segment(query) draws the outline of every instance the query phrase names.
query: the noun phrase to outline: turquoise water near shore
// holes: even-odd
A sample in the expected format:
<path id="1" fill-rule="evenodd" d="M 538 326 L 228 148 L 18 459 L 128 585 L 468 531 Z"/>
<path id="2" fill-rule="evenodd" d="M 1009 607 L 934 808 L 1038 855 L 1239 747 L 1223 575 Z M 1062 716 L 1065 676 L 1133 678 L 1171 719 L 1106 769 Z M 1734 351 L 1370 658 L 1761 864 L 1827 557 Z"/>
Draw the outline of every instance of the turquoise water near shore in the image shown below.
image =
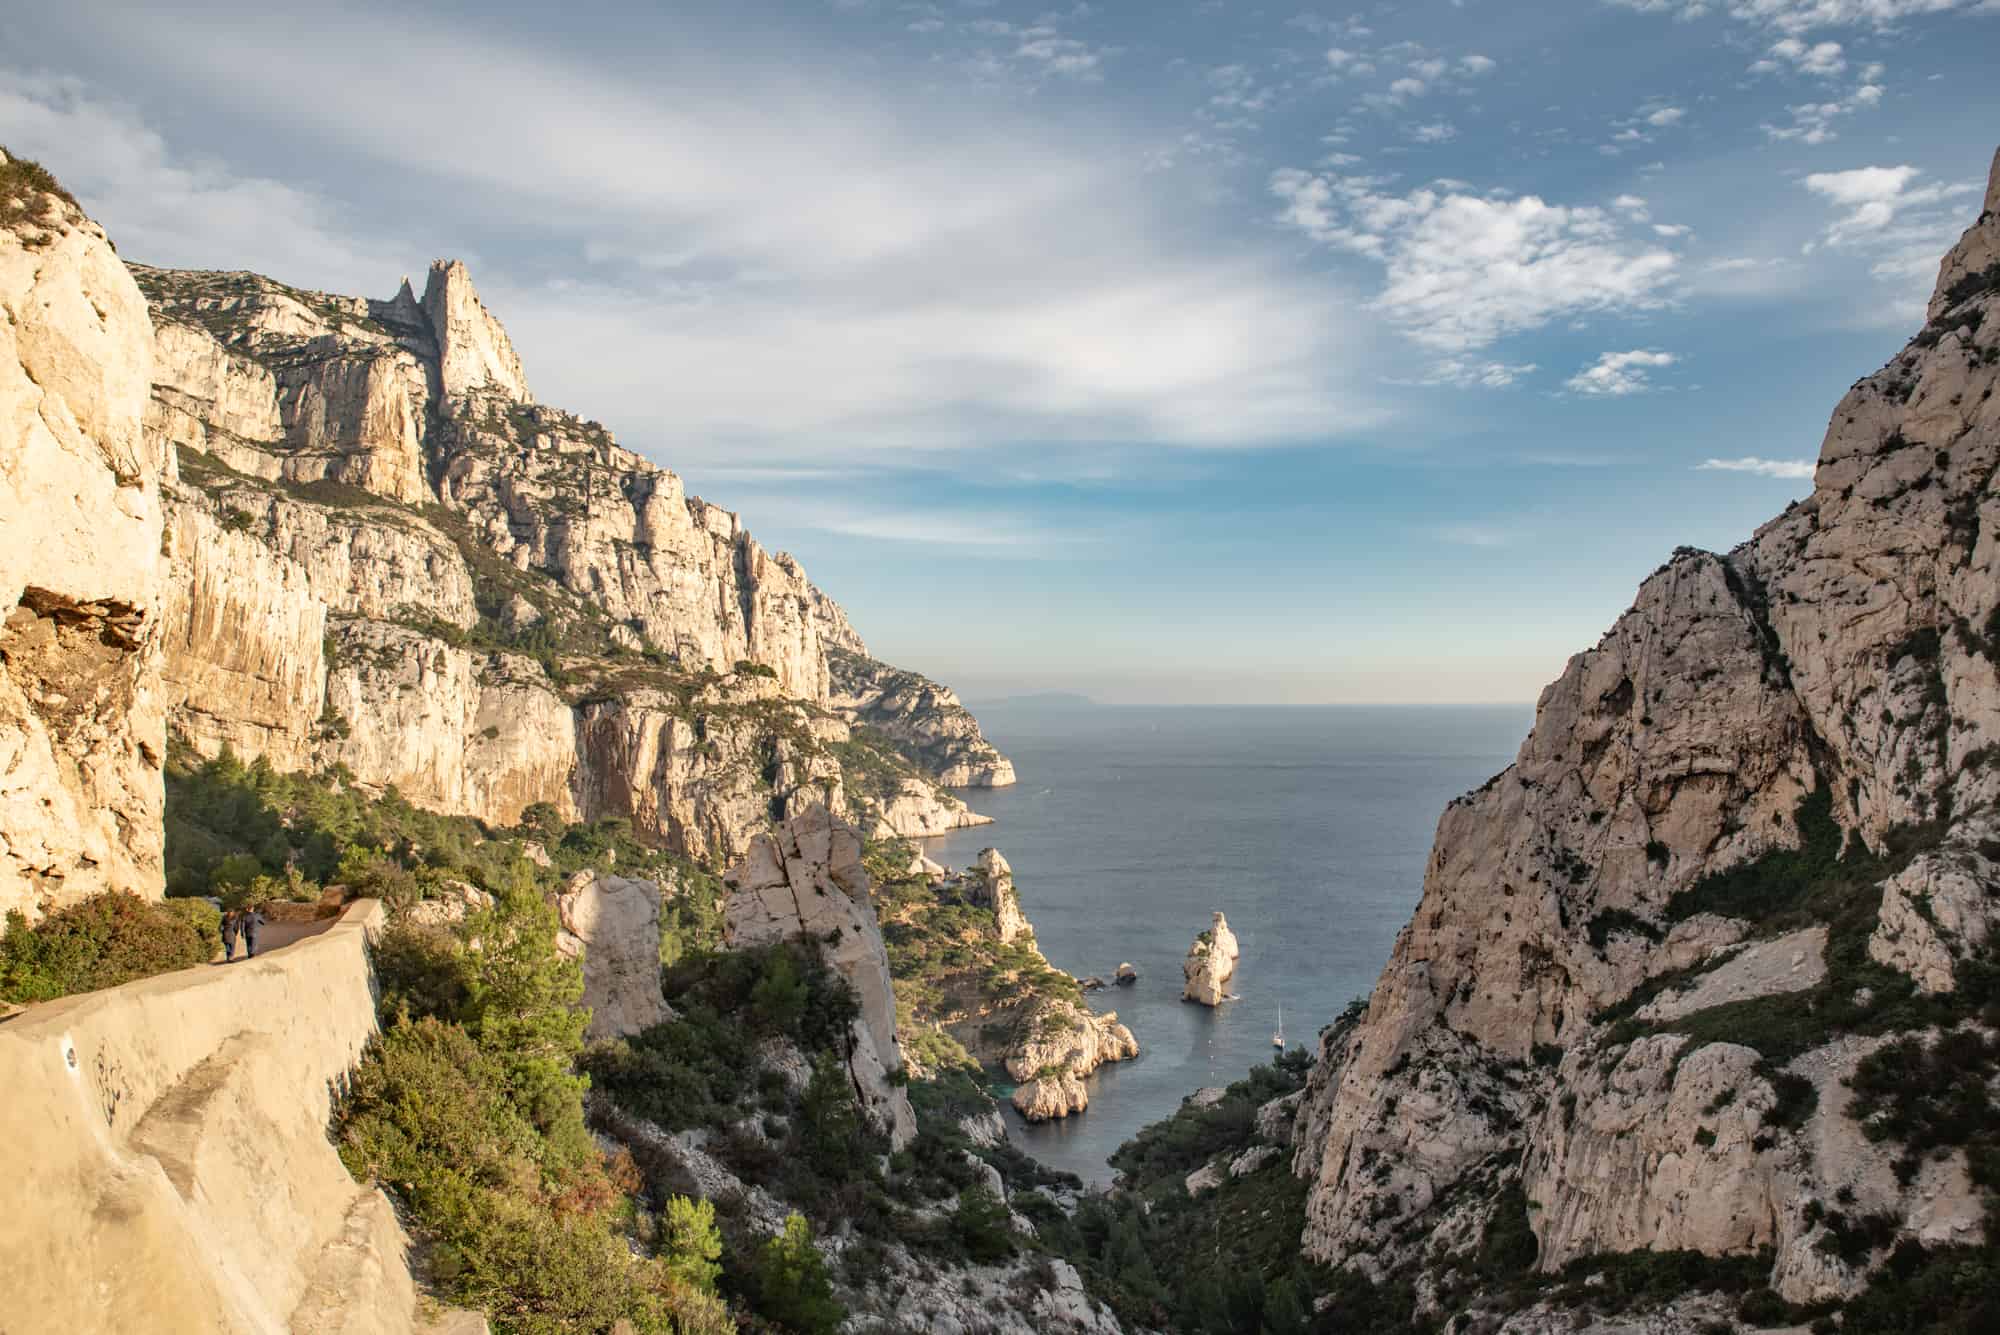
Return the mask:
<path id="1" fill-rule="evenodd" d="M 1104 1067 L 1088 1081 L 1091 1107 L 1079 1117 L 1033 1127 L 1007 1113 L 1015 1143 L 1045 1162 L 1095 1182 L 1109 1181 L 1108 1155 L 1142 1126 L 1167 1116 L 1198 1086 L 1227 1084 L 1270 1056 L 1280 1004 L 1289 1043 L 1310 1045 L 1348 1001 L 1369 991 L 1417 900 L 1437 819 L 1447 802 L 1508 765 L 1532 721 L 1532 706 L 1122 707 L 1024 701 L 973 706 L 987 734 L 1018 765 L 1018 786 L 961 794 L 996 823 L 925 842 L 928 854 L 952 866 L 966 866 L 987 845 L 999 848 L 1013 866 L 1023 906 L 1051 963 L 1072 973 L 1110 977 L 1121 960 L 1136 965 L 1139 983 L 1092 995 L 1097 1010 L 1115 1009 L 1142 1045 L 1138 1060 Z M 1232 987 L 1241 997 L 1213 1010 L 1181 1002 L 1181 959 L 1217 908 L 1226 913 L 1243 951 Z"/>

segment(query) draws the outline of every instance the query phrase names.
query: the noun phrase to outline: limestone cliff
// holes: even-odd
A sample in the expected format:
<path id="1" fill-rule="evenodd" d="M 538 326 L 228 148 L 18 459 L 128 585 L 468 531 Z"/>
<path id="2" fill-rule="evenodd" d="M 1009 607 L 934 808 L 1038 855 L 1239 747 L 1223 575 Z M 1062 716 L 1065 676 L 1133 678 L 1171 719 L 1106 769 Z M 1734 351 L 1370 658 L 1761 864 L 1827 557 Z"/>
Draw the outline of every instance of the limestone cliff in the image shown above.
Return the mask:
<path id="1" fill-rule="evenodd" d="M 847 1068 L 865 1116 L 900 1150 L 916 1135 L 915 1115 L 904 1087 L 890 1079 L 903 1066 L 896 1030 L 896 1006 L 887 957 L 870 894 L 869 877 L 861 862 L 862 842 L 859 833 L 817 806 L 800 813 L 771 835 L 760 835 L 752 842 L 745 862 L 727 874 L 726 938 L 732 946 L 765 944 L 805 934 L 820 941 L 827 963 L 849 983 L 860 1006 L 846 1054 Z"/>
<path id="2" fill-rule="evenodd" d="M 1191 946 L 1184 963 L 1184 1000 L 1212 1007 L 1220 1005 L 1229 995 L 1227 986 L 1234 974 L 1240 954 L 1239 945 L 1222 912 L 1216 911 L 1210 928 L 1199 934 Z"/>
<path id="3" fill-rule="evenodd" d="M 42 911 L 111 888 L 156 889 L 162 877 L 161 812 L 165 731 L 158 662 L 161 601 L 161 480 L 173 468 L 168 448 L 142 428 L 154 354 L 144 299 L 105 236 L 39 167 L 0 157 L 0 435 L 0 910 Z"/>
<path id="4" fill-rule="evenodd" d="M 841 610 L 788 555 L 767 553 L 730 513 L 684 493 L 679 478 L 618 446 L 600 425 L 534 402 L 512 343 L 457 261 L 437 263 L 419 301 L 407 284 L 388 302 L 306 292 L 248 273 L 198 273 L 131 267 L 152 305 L 156 367 L 144 438 L 163 455 L 179 452 L 181 480 L 168 487 L 165 677 L 173 727 L 205 754 L 226 746 L 285 768 L 344 764 L 365 790 L 395 787 L 419 804 L 507 824 L 538 803 L 567 818 L 627 817 L 647 836 L 719 864 L 741 857 L 753 836 L 803 803 L 828 802 L 872 833 L 924 836 L 984 822 L 942 785 L 999 781 L 1012 771 L 947 689 L 875 663 Z M 852 696 L 836 689 L 829 661 L 864 661 L 880 681 Z"/>
<path id="5" fill-rule="evenodd" d="M 976 721 L 950 689 L 917 674 L 897 669 L 868 657 L 857 646 L 851 649 L 837 640 L 829 638 L 830 704 L 851 720 L 874 728 L 924 769 L 952 787 L 1002 787 L 1017 781 L 1012 763 L 985 740 Z"/>
<path id="6" fill-rule="evenodd" d="M 1684 549 L 1643 584 L 1632 608 L 1546 690 L 1515 764 L 1443 813 L 1417 913 L 1401 935 L 1359 1025 L 1330 1030 L 1296 1124 L 1296 1170 L 1311 1183 L 1304 1247 L 1314 1257 L 1381 1273 L 1430 1252 L 1437 1272 L 1477 1241 L 1481 1222 L 1525 1198 L 1545 1271 L 1592 1252 L 1685 1248 L 1717 1255 L 1773 1248 L 1772 1285 L 1794 1302 L 1851 1296 L 1897 1237 L 1932 1245 L 1977 1240 L 1982 1208 L 1961 1152 L 1941 1153 L 1901 1180 L 1857 1124 L 1847 1080 L 1859 1062 L 1922 1012 L 1985 947 L 2000 911 L 1993 805 L 2000 792 L 2000 490 L 2000 266 L 2000 159 L 1984 213 L 1944 263 L 1929 323 L 1885 369 L 1855 384 L 1833 415 L 1811 493 L 1726 557 Z M 1852 1218 L 1887 1219 L 1887 1237 L 1854 1244 Z"/>

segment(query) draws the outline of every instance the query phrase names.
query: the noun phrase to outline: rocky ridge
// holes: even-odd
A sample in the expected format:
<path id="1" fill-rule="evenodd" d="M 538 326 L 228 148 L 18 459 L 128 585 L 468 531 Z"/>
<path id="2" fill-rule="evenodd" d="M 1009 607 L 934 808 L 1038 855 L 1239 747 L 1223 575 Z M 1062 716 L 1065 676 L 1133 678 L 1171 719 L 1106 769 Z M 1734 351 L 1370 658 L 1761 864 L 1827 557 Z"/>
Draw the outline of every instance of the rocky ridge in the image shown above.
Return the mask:
<path id="1" fill-rule="evenodd" d="M 1898 1239 L 1932 1247 L 1978 1242 L 1986 1209 L 1962 1151 L 1943 1149 L 1896 1173 L 1890 1148 L 1865 1136 L 1850 1080 L 1865 1057 L 1900 1035 L 1972 1016 L 1955 992 L 1985 964 L 2000 905 L 2000 765 L 2000 490 L 2000 156 L 1982 214 L 1943 263 L 1927 326 L 1882 370 L 1856 383 L 1832 415 L 1810 495 L 1725 556 L 1685 548 L 1642 585 L 1631 611 L 1545 690 L 1516 763 L 1443 813 L 1416 910 L 1357 1025 L 1329 1029 L 1294 1127 L 1295 1169 L 1310 1185 L 1303 1245 L 1310 1257 L 1382 1276 L 1422 1263 L 1433 1301 L 1472 1260 L 1483 1230 L 1526 1210 L 1544 1272 L 1596 1253 L 1684 1249 L 1716 1256 L 1770 1253 L 1769 1284 L 1791 1303 L 1839 1302 L 1865 1289 Z M 1880 1223 L 1864 1241 L 1854 1220 Z"/>
<path id="2" fill-rule="evenodd" d="M 205 755 L 225 746 L 284 768 L 345 767 L 366 791 L 395 787 L 418 804 L 509 825 L 538 805 L 571 819 L 628 818 L 643 835 L 719 865 L 742 857 L 755 833 L 813 803 L 828 803 L 873 834 L 931 835 L 983 821 L 944 786 L 1005 781 L 1012 771 L 948 690 L 874 661 L 840 609 L 787 554 L 766 552 L 730 513 L 684 493 L 679 478 L 618 445 L 600 425 L 534 401 L 512 344 L 456 261 L 437 262 L 419 299 L 408 283 L 388 302 L 302 291 L 250 273 L 201 273 L 132 266 L 157 330 L 142 436 L 168 467 L 161 677 L 173 729 Z"/>

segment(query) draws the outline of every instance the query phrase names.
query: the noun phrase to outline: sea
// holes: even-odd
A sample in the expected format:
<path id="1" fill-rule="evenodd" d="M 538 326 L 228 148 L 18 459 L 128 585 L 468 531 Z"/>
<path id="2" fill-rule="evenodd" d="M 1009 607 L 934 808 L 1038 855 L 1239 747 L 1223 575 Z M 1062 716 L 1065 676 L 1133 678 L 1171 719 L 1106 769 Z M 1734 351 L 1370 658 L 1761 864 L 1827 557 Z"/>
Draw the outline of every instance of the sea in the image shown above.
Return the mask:
<path id="1" fill-rule="evenodd" d="M 1169 1116 L 1196 1088 L 1229 1084 L 1272 1056 L 1281 1013 L 1287 1045 L 1309 1047 L 1350 1000 L 1368 993 L 1417 902 L 1438 816 L 1451 798 L 1478 786 L 1511 762 L 1532 721 L 1532 706 L 1146 707 L 1029 699 L 972 706 L 987 736 L 1014 760 L 1020 781 L 1013 788 L 962 790 L 969 805 L 997 822 L 926 841 L 926 853 L 954 868 L 969 865 L 986 846 L 998 847 L 1013 867 L 1022 906 L 1048 959 L 1060 969 L 1109 981 L 1123 960 L 1136 966 L 1136 986 L 1111 986 L 1087 998 L 1097 1010 L 1115 1010 L 1141 1044 L 1137 1060 L 1107 1065 L 1087 1080 L 1090 1108 L 1061 1122 L 1028 1125 L 1006 1107 L 1014 1143 L 1043 1162 L 1094 1183 L 1110 1182 L 1109 1155 L 1141 1128 Z M 1185 952 L 1220 909 L 1242 946 L 1231 1000 L 1212 1010 L 1180 1000 Z"/>

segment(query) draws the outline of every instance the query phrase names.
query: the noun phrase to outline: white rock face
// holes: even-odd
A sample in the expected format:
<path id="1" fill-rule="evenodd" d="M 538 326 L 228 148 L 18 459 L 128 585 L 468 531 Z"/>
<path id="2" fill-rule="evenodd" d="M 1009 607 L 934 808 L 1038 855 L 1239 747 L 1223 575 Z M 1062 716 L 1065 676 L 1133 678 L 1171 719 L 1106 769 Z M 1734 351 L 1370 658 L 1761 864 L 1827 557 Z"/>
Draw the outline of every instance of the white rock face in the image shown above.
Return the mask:
<path id="1" fill-rule="evenodd" d="M 761 835 L 752 841 L 745 861 L 724 878 L 730 889 L 725 911 L 727 939 L 732 946 L 766 944 L 804 934 L 819 940 L 828 963 L 848 982 L 861 1006 L 846 1061 L 866 1115 L 899 1149 L 915 1137 L 915 1118 L 905 1090 L 888 1079 L 903 1064 L 896 1037 L 896 1011 L 886 952 L 871 902 L 867 873 L 860 863 L 862 842 L 858 833 L 820 808 L 809 809 L 784 824 L 775 835 Z"/>
<path id="2" fill-rule="evenodd" d="M 1032 939 L 1033 929 L 1021 909 L 1010 866 L 996 848 L 980 850 L 974 869 L 964 881 L 967 902 L 994 911 L 999 939 L 1005 944 L 1023 936 Z"/>
<path id="3" fill-rule="evenodd" d="M 477 391 L 489 391 L 523 403 L 532 403 L 522 366 L 504 329 L 487 311 L 473 287 L 466 266 L 458 260 L 438 260 L 431 265 L 422 302 L 424 314 L 438 343 L 440 379 L 444 394 L 453 398 Z"/>
<path id="4" fill-rule="evenodd" d="M 1228 996 L 1227 985 L 1233 976 L 1240 953 L 1239 946 L 1221 911 L 1214 913 L 1211 927 L 1197 937 L 1184 962 L 1184 1000 L 1213 1007 L 1218 1005 Z"/>
<path id="5" fill-rule="evenodd" d="M 1089 1105 L 1083 1078 L 1105 1063 L 1130 1059 L 1138 1055 L 1139 1047 L 1129 1028 L 1118 1022 L 1116 1012 L 1092 1013 L 1085 1007 L 1064 1001 L 1053 1005 L 1036 1020 L 1033 1033 L 1019 1044 L 1003 1063 L 1009 1075 L 1019 1082 L 1010 1100 L 1028 1121 L 1051 1120 L 1081 1112 Z"/>
<path id="6" fill-rule="evenodd" d="M 1378 1272 L 1419 1256 L 1453 1216 L 1443 1197 L 1516 1154 L 1545 1268 L 1594 1251 L 1676 1246 L 1717 1254 L 1775 1247 L 1774 1284 L 1795 1300 L 1849 1293 L 1860 1281 L 1818 1249 L 1804 1209 L 1844 1185 L 1863 1143 L 1835 1074 L 1859 1059 L 1836 1034 L 1787 1068 L 1819 1090 L 1819 1109 L 1804 1127 L 1773 1123 L 1775 1079 L 1750 1048 L 1718 1042 L 1684 1053 L 1669 1033 L 1621 1045 L 1599 1015 L 1662 973 L 1701 971 L 1644 1012 L 1659 1026 L 1716 1004 L 1797 993 L 1804 1007 L 1836 949 L 1813 932 L 1761 941 L 1754 925 L 1705 914 L 1669 922 L 1669 901 L 1705 876 L 1800 842 L 1794 815 L 1806 793 L 1819 793 L 1848 839 L 1882 850 L 1902 831 L 1927 828 L 1937 844 L 1888 881 L 1868 954 L 1937 994 L 1954 988 L 1959 965 L 1994 930 L 1993 804 L 2000 796 L 2000 644 L 1987 634 L 2000 605 L 2000 295 L 1982 277 L 2000 250 L 1999 177 L 1981 218 L 1944 264 L 1929 326 L 1882 371 L 1855 384 L 1835 412 L 1821 450 L 1814 491 L 1726 557 L 1683 549 L 1642 585 L 1631 609 L 1545 691 L 1516 763 L 1442 815 L 1422 897 L 1358 1023 L 1329 1030 L 1297 1121 L 1295 1170 L 1311 1182 L 1304 1249 L 1316 1258 Z M 1893 1214 L 1906 1232 L 1955 1236 L 1959 1193 L 1950 1179 L 1904 1186 L 1870 1178 L 1855 1209 Z"/>
<path id="7" fill-rule="evenodd" d="M 945 785 L 953 787 L 1001 787 L 1017 782 L 1013 764 L 984 738 L 977 722 L 951 690 L 916 673 L 899 670 L 868 657 L 844 619 L 828 599 L 832 611 L 821 624 L 821 638 L 829 650 L 830 705 L 854 723 L 868 725 L 913 755 Z"/>
<path id="8" fill-rule="evenodd" d="M 1988 939 L 2000 914 L 1990 888 L 2000 883 L 2000 867 L 1986 853 L 2000 833 L 2000 824 L 1989 817 L 1966 821 L 1960 846 L 1947 851 L 1922 855 L 1885 883 L 1879 923 L 1869 943 L 1870 957 L 1911 977 L 1923 991 L 1935 994 L 1955 991 L 1957 964 Z"/>
<path id="9" fill-rule="evenodd" d="M 204 505 L 170 502 L 166 544 L 172 566 L 163 613 L 163 682 L 177 727 L 202 754 L 213 755 L 226 745 L 245 758 L 263 757 L 281 771 L 311 766 L 326 693 L 327 607 L 314 595 L 306 568 L 244 532 L 228 531 Z"/>
<path id="10" fill-rule="evenodd" d="M 1643 1021 L 1671 1021 L 1717 1006 L 1778 994 L 1803 991 L 1817 985 L 1826 975 L 1825 954 L 1828 930 L 1823 926 L 1806 929 L 1717 955 L 1723 961 L 1700 975 L 1690 987 L 1664 993 L 1635 1012 Z"/>
<path id="11" fill-rule="evenodd" d="M 364 788 L 397 787 L 409 800 L 434 809 L 471 812 L 501 824 L 514 824 L 528 805 L 546 801 L 567 819 L 578 814 L 570 783 L 578 757 L 573 711 L 550 690 L 534 662 L 511 655 L 478 653 L 453 647 L 405 627 L 370 621 L 341 621 L 334 625 L 335 660 L 328 670 L 327 713 L 338 725 L 321 736 L 320 757 L 348 765 Z"/>
<path id="12" fill-rule="evenodd" d="M 583 1005 L 592 1013 L 585 1037 L 593 1039 L 629 1036 L 675 1017 L 662 994 L 660 954 L 660 888 L 655 882 L 586 871 L 573 875 L 555 900 L 561 924 L 557 947 L 572 958 L 581 956 L 584 975 Z"/>
<path id="13" fill-rule="evenodd" d="M 1544 1269 L 1555 1269 L 1582 1255 L 1604 1251 L 1691 1249 L 1716 1254 L 1752 1251 L 1777 1241 L 1780 1211 L 1795 1182 L 1779 1168 L 1792 1158 L 1789 1148 L 1756 1145 L 1776 1096 L 1756 1071 L 1759 1053 L 1734 1044 L 1712 1043 L 1682 1057 L 1683 1037 L 1664 1035 L 1634 1042 L 1611 1072 L 1600 1072 L 1594 1053 L 1578 1052 L 1567 1059 L 1557 1078 L 1574 1105 L 1552 1104 L 1532 1133 L 1522 1184 L 1530 1199 L 1546 1202 L 1536 1219 Z"/>
<path id="14" fill-rule="evenodd" d="M 20 908 L 28 917 L 110 888 L 157 896 L 162 888 L 161 823 L 166 720 L 158 680 L 162 476 L 171 469 L 166 450 L 142 431 L 154 345 L 143 297 L 99 228 L 55 195 L 45 195 L 34 213 L 0 219 L 0 911 Z"/>

